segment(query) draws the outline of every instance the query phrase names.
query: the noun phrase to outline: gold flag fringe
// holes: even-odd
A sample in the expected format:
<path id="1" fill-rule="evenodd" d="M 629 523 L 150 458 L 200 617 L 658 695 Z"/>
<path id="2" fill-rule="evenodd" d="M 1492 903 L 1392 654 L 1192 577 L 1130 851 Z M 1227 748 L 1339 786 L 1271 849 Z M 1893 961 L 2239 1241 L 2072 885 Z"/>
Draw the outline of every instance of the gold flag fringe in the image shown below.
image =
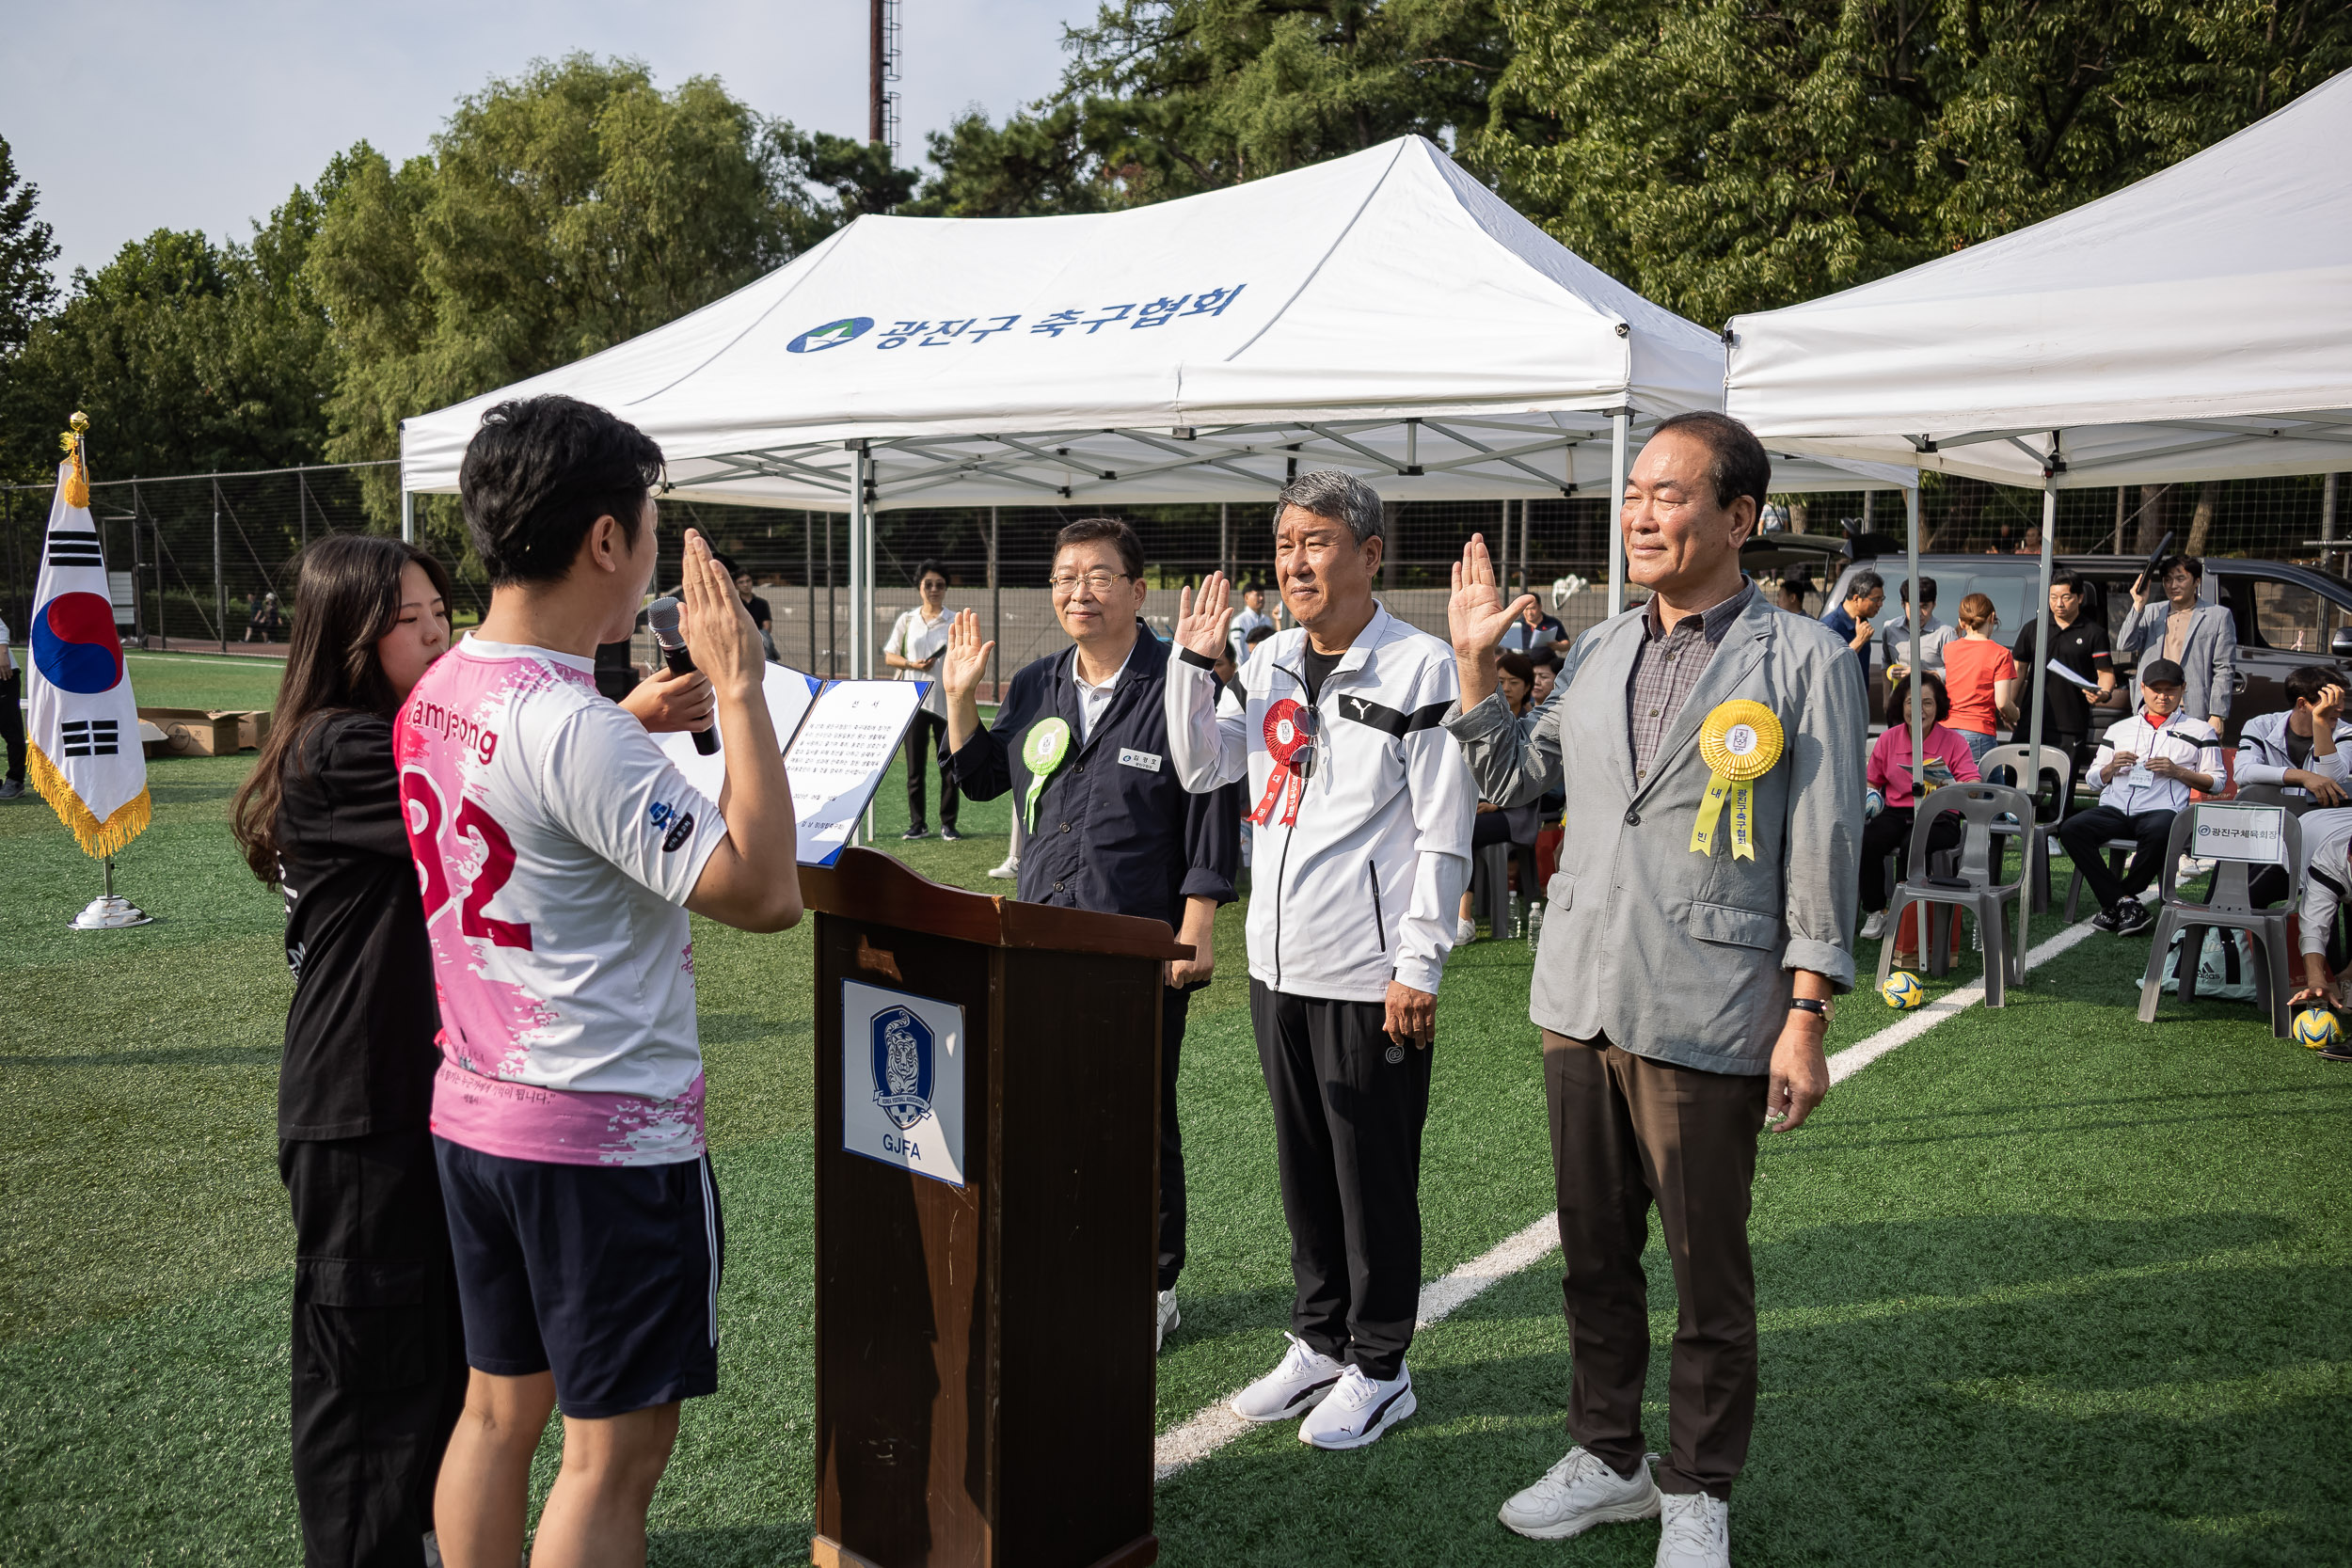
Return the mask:
<path id="1" fill-rule="evenodd" d="M 36 791 L 52 805 L 62 823 L 71 830 L 87 855 L 101 859 L 113 855 L 130 843 L 151 824 L 152 797 L 145 786 L 136 797 L 119 807 L 101 824 L 38 744 L 27 744 L 29 780 Z"/>

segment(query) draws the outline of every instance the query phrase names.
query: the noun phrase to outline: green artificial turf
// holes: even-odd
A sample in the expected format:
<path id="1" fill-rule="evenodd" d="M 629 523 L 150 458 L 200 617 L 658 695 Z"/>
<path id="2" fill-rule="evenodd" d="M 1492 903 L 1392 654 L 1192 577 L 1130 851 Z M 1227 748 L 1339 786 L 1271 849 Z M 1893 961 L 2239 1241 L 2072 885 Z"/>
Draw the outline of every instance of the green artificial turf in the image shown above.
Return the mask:
<path id="1" fill-rule="evenodd" d="M 274 708 L 284 666 L 280 658 L 178 653 L 151 653 L 133 651 L 126 654 L 126 666 L 138 705 L 213 709 Z"/>
<path id="2" fill-rule="evenodd" d="M 1759 1429 L 1732 1517 L 1740 1562 L 2297 1562 L 2341 1559 L 2352 1505 L 2335 1462 L 2352 1420 L 2352 1363 L 2332 1338 L 2352 1277 L 2352 1235 L 2339 1194 L 2352 1142 L 2352 1073 L 2269 1037 L 2246 1006 L 2168 1003 L 2153 1026 L 2131 1016 L 2143 943 L 2097 936 L 2035 974 L 2009 1008 L 1947 1021 L 1838 1087 L 1806 1129 L 1767 1137 L 1754 1218 L 1765 1349 Z M 119 858 L 119 886 L 160 918 L 138 931 L 73 934 L 63 927 L 98 879 L 40 801 L 0 804 L 0 1086 L 24 1111 L 0 1168 L 0 1562 L 296 1561 L 287 1463 L 285 1326 L 292 1242 L 274 1169 L 273 1088 L 286 992 L 278 898 L 246 874 L 224 832 L 227 799 L 251 756 L 153 763 L 156 825 Z M 695 923 L 713 1153 L 729 1222 L 721 1393 L 691 1404 L 652 1520 L 657 1564 L 804 1562 L 811 1516 L 809 951 L 807 932 L 754 936 Z M 1422 1412 L 1365 1452 L 1312 1452 L 1286 1426 L 1254 1432 L 1159 1488 L 1163 1560 L 1174 1563 L 1646 1562 L 1655 1528 L 1615 1526 L 1569 1545 L 1528 1544 L 1500 1529 L 1493 1509 L 1563 1452 L 1566 1355 L 1554 1255 L 1422 1336 L 1413 1356 Z M 1159 1363 L 1163 1429 L 1263 1370 L 1281 1349 L 1290 1290 L 1268 1117 L 1248 1022 L 1239 907 L 1219 919 L 1217 982 L 1195 1000 L 1181 1080 L 1193 1213 L 1182 1325 Z M 1427 1276 L 1478 1255 L 1550 1207 L 1524 943 L 1482 942 L 1458 954 L 1444 989 L 1422 1184 Z M 1006 803 L 965 803 L 965 842 L 898 844 L 905 796 L 895 776 L 877 800 L 882 843 L 930 877 L 977 888 L 1005 851 Z M 143 702 L 261 706 L 246 682 L 276 672 L 134 655 Z M 1671 1282 L 1654 1268 L 1653 1447 L 1661 1446 Z M 1896 1016 L 1865 995 L 1839 1009 L 1833 1051 Z M 1932 990 L 1973 979 L 1973 958 Z"/>

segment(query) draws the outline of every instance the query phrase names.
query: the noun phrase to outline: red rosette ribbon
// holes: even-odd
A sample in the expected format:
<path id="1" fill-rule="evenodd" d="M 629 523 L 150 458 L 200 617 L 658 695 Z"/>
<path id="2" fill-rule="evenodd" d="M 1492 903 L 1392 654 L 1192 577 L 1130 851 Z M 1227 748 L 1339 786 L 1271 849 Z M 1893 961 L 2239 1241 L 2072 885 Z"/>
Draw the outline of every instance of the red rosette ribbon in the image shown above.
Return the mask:
<path id="1" fill-rule="evenodd" d="M 1267 752 L 1275 764 L 1263 795 L 1248 820 L 1258 826 L 1271 822 L 1278 798 L 1283 799 L 1282 826 L 1294 825 L 1304 788 L 1306 758 L 1313 738 L 1312 712 L 1293 699 L 1284 698 L 1270 705 L 1264 715 L 1263 731 Z"/>

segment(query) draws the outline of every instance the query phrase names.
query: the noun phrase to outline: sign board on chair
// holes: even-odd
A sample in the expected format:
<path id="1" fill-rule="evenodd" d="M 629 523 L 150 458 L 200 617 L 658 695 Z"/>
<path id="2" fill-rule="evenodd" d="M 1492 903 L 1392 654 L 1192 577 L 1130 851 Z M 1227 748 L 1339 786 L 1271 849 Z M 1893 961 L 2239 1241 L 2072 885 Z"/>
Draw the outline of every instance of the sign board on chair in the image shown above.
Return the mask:
<path id="1" fill-rule="evenodd" d="M 2284 863 L 2283 821 L 2287 813 L 2278 805 L 2201 803 L 2190 808 L 2196 813 L 2188 852 L 2198 858 L 2265 865 Z"/>

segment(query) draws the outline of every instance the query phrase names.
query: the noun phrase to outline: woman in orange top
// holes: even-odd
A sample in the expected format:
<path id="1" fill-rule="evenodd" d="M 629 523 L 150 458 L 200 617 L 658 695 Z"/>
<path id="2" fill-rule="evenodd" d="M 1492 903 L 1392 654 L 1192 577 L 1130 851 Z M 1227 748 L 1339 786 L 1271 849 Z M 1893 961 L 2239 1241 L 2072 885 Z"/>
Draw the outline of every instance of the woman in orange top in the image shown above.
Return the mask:
<path id="1" fill-rule="evenodd" d="M 1943 650 L 1944 674 L 1952 710 L 1947 725 L 1959 734 L 1979 764 L 1995 742 L 1996 724 L 2019 722 L 2014 696 L 2018 683 L 2016 666 L 2009 650 L 1990 636 L 1999 620 L 1991 600 L 1979 592 L 1965 595 L 1957 610 L 1963 636 L 1947 643 Z"/>

